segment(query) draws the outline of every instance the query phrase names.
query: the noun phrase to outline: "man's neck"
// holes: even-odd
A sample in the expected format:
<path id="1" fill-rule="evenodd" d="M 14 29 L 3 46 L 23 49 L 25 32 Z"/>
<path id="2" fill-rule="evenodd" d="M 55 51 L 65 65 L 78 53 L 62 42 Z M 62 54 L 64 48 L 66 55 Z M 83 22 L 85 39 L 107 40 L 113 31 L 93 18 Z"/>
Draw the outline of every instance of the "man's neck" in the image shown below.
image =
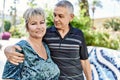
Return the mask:
<path id="1" fill-rule="evenodd" d="M 65 36 L 69 31 L 69 26 L 68 28 L 62 29 L 58 29 L 58 31 L 62 38 L 66 37 Z"/>

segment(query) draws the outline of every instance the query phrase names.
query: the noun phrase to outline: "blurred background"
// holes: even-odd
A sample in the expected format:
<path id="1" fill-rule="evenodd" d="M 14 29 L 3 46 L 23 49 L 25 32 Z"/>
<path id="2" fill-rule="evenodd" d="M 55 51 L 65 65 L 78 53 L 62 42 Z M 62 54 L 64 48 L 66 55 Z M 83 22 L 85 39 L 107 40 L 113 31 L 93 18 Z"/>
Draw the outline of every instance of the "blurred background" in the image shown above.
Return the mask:
<path id="1" fill-rule="evenodd" d="M 75 27 L 79 28 L 84 32 L 86 40 L 87 45 L 90 46 L 98 46 L 105 47 L 118 50 L 119 49 L 120 49 L 120 27 L 120 0 L 68 0 L 73 4 L 75 9 L 74 14 L 75 12 L 75 17 L 73 21 L 71 22 Z M 0 37 L 3 41 L 3 39 L 16 38 L 26 37 L 27 35 L 26 31 L 24 27 L 24 21 L 22 17 L 22 16 L 25 10 L 29 7 L 39 7 L 39 6 L 45 9 L 46 11 L 47 19 L 47 23 L 48 27 L 52 25 L 53 25 L 53 20 L 52 13 L 54 6 L 56 2 L 61 1 L 59 0 L 23 0 L 25 1 L 19 0 L 0 0 L 1 5 L 0 6 L 0 29 L 1 37 Z M 5 38 L 5 35 L 9 35 L 7 36 Z"/>
<path id="2" fill-rule="evenodd" d="M 74 6 L 74 11 L 75 17 L 73 21 L 70 23 L 72 23 L 74 27 L 76 27 L 80 29 L 84 32 L 84 35 L 86 40 L 87 46 L 97 47 L 101 47 L 117 51 L 120 51 L 120 0 L 67 0 L 70 1 Z M 48 27 L 52 25 L 53 25 L 53 16 L 52 12 L 55 4 L 61 0 L 0 0 L 0 41 L 0 67 L 0 77 L 2 74 L 3 66 L 6 60 L 6 58 L 4 54 L 3 55 L 3 51 L 6 46 L 15 44 L 18 41 L 28 36 L 24 26 L 25 25 L 22 16 L 25 10 L 29 7 L 39 7 L 39 6 L 45 9 L 46 13 L 46 15 L 47 21 L 46 19 L 47 25 Z M 120 62 L 118 70 L 120 71 Z M 120 58 L 120 54 L 119 56 L 117 60 L 119 60 Z M 108 79 L 101 79 L 104 80 L 110 80 Z M 116 77 L 115 80 L 117 80 Z M 107 51 L 109 52 L 108 49 Z M 97 80 L 96 78 L 95 80 Z M 112 80 L 114 80 L 113 78 Z"/>

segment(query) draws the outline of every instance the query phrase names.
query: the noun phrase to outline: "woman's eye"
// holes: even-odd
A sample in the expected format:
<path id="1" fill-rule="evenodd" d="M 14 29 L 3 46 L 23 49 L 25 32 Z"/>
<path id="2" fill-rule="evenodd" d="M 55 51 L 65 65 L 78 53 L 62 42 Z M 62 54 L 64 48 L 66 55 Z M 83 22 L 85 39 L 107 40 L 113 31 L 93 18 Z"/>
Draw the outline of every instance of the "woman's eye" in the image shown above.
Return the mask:
<path id="1" fill-rule="evenodd" d="M 31 25 L 36 25 L 36 23 L 31 23 Z"/>

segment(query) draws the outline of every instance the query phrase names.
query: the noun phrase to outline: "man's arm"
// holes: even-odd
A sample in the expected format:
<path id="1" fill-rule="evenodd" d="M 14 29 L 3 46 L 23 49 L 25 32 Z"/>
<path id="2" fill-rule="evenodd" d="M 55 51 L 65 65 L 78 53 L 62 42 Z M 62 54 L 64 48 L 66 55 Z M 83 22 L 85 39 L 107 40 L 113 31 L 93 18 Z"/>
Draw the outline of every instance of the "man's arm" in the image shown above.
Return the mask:
<path id="1" fill-rule="evenodd" d="M 16 48 L 17 50 L 21 50 L 21 48 L 19 46 L 15 45 L 11 46 L 9 46 L 5 48 L 4 52 L 9 62 L 13 63 L 13 64 L 17 65 L 22 62 L 23 62 L 24 58 L 24 55 L 18 52 L 16 52 Z"/>
<path id="2" fill-rule="evenodd" d="M 86 76 L 86 80 L 92 80 L 92 74 L 90 64 L 88 59 L 84 60 L 80 60 L 81 62 L 82 67 L 85 75 Z"/>

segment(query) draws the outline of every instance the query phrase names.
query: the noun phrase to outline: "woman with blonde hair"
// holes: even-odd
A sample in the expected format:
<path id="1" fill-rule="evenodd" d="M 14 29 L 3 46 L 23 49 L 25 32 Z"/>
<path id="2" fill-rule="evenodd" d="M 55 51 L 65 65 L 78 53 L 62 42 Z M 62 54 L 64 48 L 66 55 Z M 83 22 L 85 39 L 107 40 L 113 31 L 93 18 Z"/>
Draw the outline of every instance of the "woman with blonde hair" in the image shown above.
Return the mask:
<path id="1" fill-rule="evenodd" d="M 22 40 L 16 44 L 20 46 L 22 50 L 20 51 L 16 50 L 19 52 L 23 53 L 25 58 L 23 63 L 19 63 L 18 65 L 15 65 L 8 61 L 7 61 L 5 66 L 4 69 L 2 78 L 4 79 L 8 79 L 23 80 L 58 80 L 58 79 L 60 72 L 58 66 L 53 62 L 51 58 L 49 49 L 45 42 L 42 41 L 43 38 L 46 32 L 46 31 L 45 14 L 43 10 L 44 9 L 38 8 L 28 8 L 25 12 L 23 16 L 25 20 L 26 26 L 26 28 L 29 34 L 29 36 L 26 40 Z"/>

